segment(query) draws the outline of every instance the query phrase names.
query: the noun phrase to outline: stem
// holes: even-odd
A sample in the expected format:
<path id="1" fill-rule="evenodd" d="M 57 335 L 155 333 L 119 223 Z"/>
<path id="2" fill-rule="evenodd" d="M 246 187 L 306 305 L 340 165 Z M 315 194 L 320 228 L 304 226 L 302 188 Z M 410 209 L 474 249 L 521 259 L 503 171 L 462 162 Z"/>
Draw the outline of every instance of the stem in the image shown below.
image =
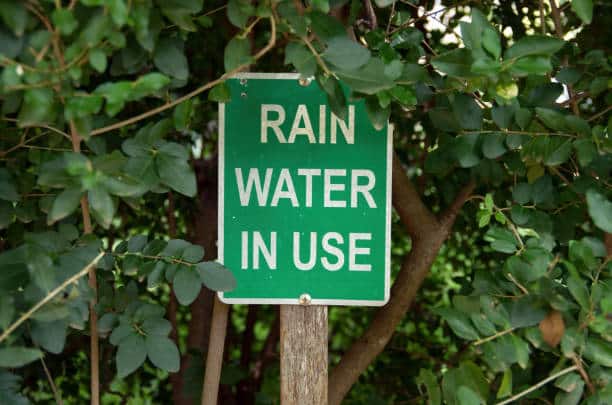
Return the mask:
<path id="1" fill-rule="evenodd" d="M 55 400 L 58 405 L 63 405 L 63 401 L 51 374 L 44 360 L 44 357 L 41 357 L 40 360 L 42 364 L 44 371 L 49 383 L 53 393 Z"/>
<path id="2" fill-rule="evenodd" d="M 605 114 L 611 110 L 612 110 L 612 105 L 610 105 L 602 111 L 601 111 L 596 114 L 595 114 L 589 118 L 588 119 L 589 122 L 594 120 L 600 117 Z"/>
<path id="3" fill-rule="evenodd" d="M 102 251 L 98 256 L 95 257 L 92 261 L 76 274 L 69 278 L 53 290 L 29 310 L 25 313 L 16 321 L 7 328 L 0 336 L 0 343 L 4 341 L 13 331 L 28 319 L 38 310 L 61 292 L 62 292 L 64 288 L 73 283 L 88 273 L 90 268 L 96 264 L 104 254 Z"/>
<path id="4" fill-rule="evenodd" d="M 572 358 L 574 364 L 577 368 L 578 371 L 588 388 L 590 394 L 593 394 L 595 391 L 593 384 L 590 379 L 582 364 L 580 359 L 575 355 Z"/>
<path id="5" fill-rule="evenodd" d="M 97 322 L 98 321 L 95 306 L 97 302 L 97 284 L 95 268 L 91 267 L 89 270 L 89 285 L 93 292 L 93 296 L 89 304 L 90 320 L 90 358 L 91 368 L 90 372 L 91 376 L 91 405 L 98 405 L 100 393 L 99 374 L 99 340 Z M 84 231 L 85 235 L 92 233 L 92 226 L 88 200 L 85 194 L 81 199 L 80 203 L 81 207 Z M 73 148 L 73 152 L 80 153 L 80 145 L 81 139 L 77 132 L 74 122 L 70 121 L 70 128 Z"/>
<path id="6" fill-rule="evenodd" d="M 325 73 L 326 75 L 334 77 L 336 76 L 330 70 L 310 41 L 307 37 L 301 37 L 302 40 L 309 49 L 315 58 L 318 64 L 322 69 Z"/>
<path id="7" fill-rule="evenodd" d="M 517 281 L 511 273 L 507 273 L 507 277 L 519 288 L 524 295 L 529 295 L 529 293 L 527 289 L 521 284 Z"/>
<path id="8" fill-rule="evenodd" d="M 536 384 L 521 392 L 503 401 L 497 403 L 496 405 L 503 405 L 508 404 L 515 401 L 520 398 L 536 390 L 561 376 L 578 369 L 575 365 L 562 370 L 557 373 L 552 375 Z"/>
<path id="9" fill-rule="evenodd" d="M 487 337 L 476 341 L 472 344 L 475 346 L 478 346 L 488 342 L 496 339 L 497 338 L 513 332 L 516 329 L 513 327 L 497 333 L 493 335 Z"/>
<path id="10" fill-rule="evenodd" d="M 271 26 L 271 34 L 270 39 L 266 46 L 254 55 L 251 61 L 247 62 L 228 72 L 216 79 L 175 100 L 130 118 L 108 126 L 96 129 L 91 132 L 91 136 L 98 135 L 138 122 L 144 119 L 157 114 L 175 106 L 189 99 L 194 97 L 224 81 L 240 71 L 244 69 L 263 56 L 275 46 L 276 40 L 276 23 L 272 15 L 269 19 Z"/>

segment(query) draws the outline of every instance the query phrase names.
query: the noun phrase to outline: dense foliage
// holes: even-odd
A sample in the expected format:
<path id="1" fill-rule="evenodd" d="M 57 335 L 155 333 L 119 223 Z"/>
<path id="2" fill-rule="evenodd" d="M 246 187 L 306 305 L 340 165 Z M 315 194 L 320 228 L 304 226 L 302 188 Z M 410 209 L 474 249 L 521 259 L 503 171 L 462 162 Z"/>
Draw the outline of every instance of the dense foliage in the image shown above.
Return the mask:
<path id="1" fill-rule="evenodd" d="M 604 0 L 469 2 L 402 0 L 229 1 L 204 4 L 203 0 L 0 0 L 0 97 L 2 101 L 0 149 L 0 403 L 96 402 L 98 388 L 102 403 L 194 403 L 200 395 L 213 291 L 233 289 L 232 273 L 216 262 L 216 101 L 228 101 L 223 79 L 239 70 L 294 71 L 316 78 L 336 115 L 343 116 L 347 100 L 364 102 L 374 127 L 393 121 L 396 157 L 432 212 L 441 214 L 461 190 L 475 186 L 411 307 L 387 346 L 355 384 L 345 403 L 386 403 L 475 404 L 517 399 L 524 402 L 612 404 L 612 269 L 611 137 L 612 73 L 610 53 L 612 6 Z M 221 390 L 221 403 L 278 403 L 278 366 L 274 363 L 279 319 L 274 308 L 235 306 L 231 312 Z M 332 369 L 355 340 L 370 326 L 373 309 L 333 308 L 330 312 L 330 356 Z M 393 274 L 406 271 L 399 265 L 414 246 L 399 213 L 393 223 Z"/>

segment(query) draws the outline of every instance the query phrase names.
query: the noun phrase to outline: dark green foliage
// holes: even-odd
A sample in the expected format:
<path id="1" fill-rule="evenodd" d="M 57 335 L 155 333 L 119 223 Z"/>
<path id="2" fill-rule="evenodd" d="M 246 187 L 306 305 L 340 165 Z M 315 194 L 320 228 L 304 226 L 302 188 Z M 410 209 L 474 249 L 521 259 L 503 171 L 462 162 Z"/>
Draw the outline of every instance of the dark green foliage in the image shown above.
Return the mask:
<path id="1" fill-rule="evenodd" d="M 205 290 L 226 291 L 236 287 L 233 275 L 198 244 L 214 238 L 216 224 L 201 222 L 214 199 L 216 174 L 207 169 L 218 150 L 217 104 L 230 101 L 225 83 L 177 104 L 172 101 L 240 67 L 254 71 L 297 71 L 303 77 L 314 77 L 337 117 L 345 118 L 347 101 L 363 102 L 374 127 L 394 123 L 394 150 L 427 205 L 436 214 L 448 207 L 461 187 L 471 179 L 477 184 L 411 307 L 386 348 L 360 378 L 345 401 L 349 404 L 399 403 L 470 404 L 499 402 L 570 366 L 580 363 L 589 379 L 574 369 L 519 400 L 562 404 L 601 404 L 611 402 L 610 241 L 612 210 L 610 185 L 611 75 L 609 48 L 611 8 L 602 0 L 573 0 L 560 9 L 562 27 L 554 27 L 549 1 L 544 3 L 544 30 L 537 2 L 443 2 L 439 9 L 426 2 L 373 1 L 377 25 L 360 1 L 256 2 L 233 0 L 226 4 L 193 0 L 85 0 L 70 2 L 0 0 L 0 100 L 0 332 L 4 333 L 21 315 L 104 252 L 96 264 L 98 291 L 91 290 L 84 276 L 70 284 L 0 341 L 0 400 L 18 404 L 54 401 L 40 361 L 43 357 L 66 403 L 84 403 L 89 392 L 89 303 L 95 294 L 102 357 L 103 403 L 172 403 L 168 374 L 189 363 L 181 375 L 184 393 L 197 401 L 201 391 L 203 347 L 187 347 L 190 306 Z M 272 362 L 256 384 L 252 371 L 273 324 L 275 309 L 263 307 L 249 326 L 246 306 L 233 308 L 222 380 L 229 404 L 247 390 L 254 396 L 244 403 L 277 403 L 279 369 Z M 370 324 L 374 312 L 361 308 L 330 309 L 330 358 L 332 367 Z M 412 245 L 397 217 L 393 224 L 392 267 L 394 278 Z M 270 42 L 272 18 L 277 32 L 275 46 L 263 56 L 257 53 Z M 89 207 L 90 219 L 82 216 L 82 205 Z M 556 28 L 570 34 L 559 40 Z"/>

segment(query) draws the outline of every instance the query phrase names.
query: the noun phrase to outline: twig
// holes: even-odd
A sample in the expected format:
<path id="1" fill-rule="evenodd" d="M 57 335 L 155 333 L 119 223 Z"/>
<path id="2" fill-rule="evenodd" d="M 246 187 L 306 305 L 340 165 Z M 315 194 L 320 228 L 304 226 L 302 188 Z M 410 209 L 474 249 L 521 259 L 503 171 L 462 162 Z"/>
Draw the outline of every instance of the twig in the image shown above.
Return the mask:
<path id="1" fill-rule="evenodd" d="M 95 257 L 92 261 L 76 274 L 69 278 L 53 290 L 29 310 L 25 313 L 16 321 L 7 328 L 0 336 L 0 343 L 4 341 L 10 334 L 24 322 L 31 317 L 34 313 L 51 300 L 58 294 L 63 291 L 64 288 L 73 283 L 88 273 L 90 268 L 96 265 L 97 263 L 104 254 L 102 251 L 98 256 Z"/>
<path id="2" fill-rule="evenodd" d="M 144 119 L 157 114 L 175 106 L 211 88 L 224 81 L 228 78 L 244 69 L 263 56 L 275 46 L 276 40 L 276 23 L 273 16 L 269 18 L 271 26 L 271 34 L 270 39 L 266 46 L 254 55 L 252 60 L 239 66 L 231 71 L 224 74 L 216 79 L 175 100 L 130 118 L 108 126 L 96 129 L 91 132 L 90 136 L 99 135 L 138 122 Z"/>
<path id="3" fill-rule="evenodd" d="M 611 110 L 612 110 L 612 105 L 610 105 L 602 111 L 596 114 L 595 114 L 589 118 L 588 119 L 589 122 L 594 120 L 600 117 L 605 114 Z"/>
<path id="4" fill-rule="evenodd" d="M 474 346 L 478 346 L 488 342 L 496 339 L 497 338 L 513 332 L 516 329 L 513 327 L 500 332 L 482 339 L 480 339 L 474 342 L 473 343 Z"/>
<path id="5" fill-rule="evenodd" d="M 317 62 L 322 69 L 327 75 L 335 77 L 334 73 L 330 71 L 330 70 L 310 41 L 306 36 L 305 36 L 301 38 L 302 40 L 309 49 L 315 58 Z"/>
<path id="6" fill-rule="evenodd" d="M 543 0 L 539 0 L 539 7 L 541 26 L 541 31 L 542 35 L 545 35 L 546 31 L 545 21 L 544 10 Z"/>
<path id="7" fill-rule="evenodd" d="M 507 277 L 522 291 L 524 295 L 529 295 L 529 293 L 527 289 L 521 284 L 517 281 L 511 273 L 507 273 Z"/>
<path id="8" fill-rule="evenodd" d="M 44 360 L 44 357 L 41 357 L 40 360 L 42 364 L 45 374 L 48 380 L 52 390 L 57 405 L 63 405 L 63 401 L 59 392 L 55 384 L 52 376 Z"/>
<path id="9" fill-rule="evenodd" d="M 521 392 L 507 399 L 497 403 L 496 405 L 503 405 L 508 404 L 515 401 L 520 398 L 536 390 L 561 376 L 571 372 L 578 369 L 575 365 L 564 369 L 552 375 L 536 384 Z"/>
<path id="10" fill-rule="evenodd" d="M 593 384 L 590 379 L 582 364 L 580 359 L 575 355 L 572 358 L 574 365 L 576 366 L 579 373 L 587 386 L 588 389 L 590 394 L 593 394 L 595 391 Z"/>

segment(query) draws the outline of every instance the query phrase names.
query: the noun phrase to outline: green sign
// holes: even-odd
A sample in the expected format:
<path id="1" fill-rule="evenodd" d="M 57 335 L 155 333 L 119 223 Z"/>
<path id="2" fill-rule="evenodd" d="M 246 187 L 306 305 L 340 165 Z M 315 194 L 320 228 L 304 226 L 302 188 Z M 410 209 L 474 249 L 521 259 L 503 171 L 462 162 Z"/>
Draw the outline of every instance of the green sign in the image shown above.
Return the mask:
<path id="1" fill-rule="evenodd" d="M 219 295 L 225 303 L 343 305 L 384 305 L 389 298 L 392 140 L 392 130 L 387 126 L 378 132 L 368 119 L 363 102 L 350 103 L 344 120 L 332 114 L 324 93 L 314 81 L 300 80 L 296 74 L 263 74 L 251 73 L 227 80 L 232 100 L 219 106 L 219 259 L 237 278 L 237 289 Z"/>

